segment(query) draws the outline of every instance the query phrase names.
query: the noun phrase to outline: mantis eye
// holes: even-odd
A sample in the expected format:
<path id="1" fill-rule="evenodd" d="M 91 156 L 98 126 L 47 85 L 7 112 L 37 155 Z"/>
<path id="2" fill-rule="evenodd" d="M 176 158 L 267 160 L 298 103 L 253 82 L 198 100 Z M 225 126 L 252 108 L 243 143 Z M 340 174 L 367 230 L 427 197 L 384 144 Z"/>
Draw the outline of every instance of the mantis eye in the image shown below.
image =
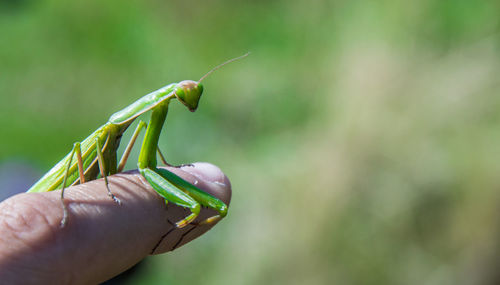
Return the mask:
<path id="1" fill-rule="evenodd" d="M 184 80 L 177 84 L 176 88 L 175 88 L 174 92 L 179 101 L 188 107 L 189 110 L 193 112 L 197 109 L 199 101 L 203 91 L 203 87 L 200 83 L 190 80 Z"/>

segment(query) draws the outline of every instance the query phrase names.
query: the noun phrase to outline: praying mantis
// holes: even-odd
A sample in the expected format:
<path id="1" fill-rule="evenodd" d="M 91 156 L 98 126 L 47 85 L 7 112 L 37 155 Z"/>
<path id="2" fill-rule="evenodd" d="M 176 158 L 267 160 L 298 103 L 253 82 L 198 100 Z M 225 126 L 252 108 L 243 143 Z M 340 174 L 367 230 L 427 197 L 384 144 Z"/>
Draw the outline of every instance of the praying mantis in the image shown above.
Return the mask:
<path id="1" fill-rule="evenodd" d="M 137 165 L 140 173 L 152 187 L 165 201 L 189 209 L 190 214 L 174 224 L 176 228 L 182 228 L 194 221 L 199 214 L 201 206 L 216 210 L 216 214 L 196 224 L 214 224 L 227 215 L 228 207 L 225 203 L 184 180 L 170 171 L 157 167 L 157 152 L 164 163 L 168 165 L 158 148 L 158 143 L 161 131 L 166 118 L 170 101 L 176 99 L 186 106 L 192 113 L 196 110 L 203 91 L 202 80 L 219 68 L 231 62 L 246 57 L 249 53 L 231 59 L 217 66 L 204 75 L 197 81 L 187 80 L 167 85 L 144 96 L 127 107 L 113 114 L 105 124 L 100 127 L 82 141 L 74 143 L 72 150 L 47 173 L 26 192 L 47 192 L 61 189 L 61 201 L 63 212 L 63 217 L 60 224 L 63 228 L 68 221 L 68 209 L 64 201 L 65 188 L 74 185 L 97 179 L 100 174 L 104 181 L 108 194 L 117 204 L 121 204 L 119 198 L 114 195 L 110 189 L 107 176 L 122 172 L 131 150 L 140 132 L 147 128 L 141 148 Z M 140 120 L 118 164 L 117 161 L 117 151 L 123 134 L 137 117 L 151 110 L 151 118 L 148 124 Z"/>

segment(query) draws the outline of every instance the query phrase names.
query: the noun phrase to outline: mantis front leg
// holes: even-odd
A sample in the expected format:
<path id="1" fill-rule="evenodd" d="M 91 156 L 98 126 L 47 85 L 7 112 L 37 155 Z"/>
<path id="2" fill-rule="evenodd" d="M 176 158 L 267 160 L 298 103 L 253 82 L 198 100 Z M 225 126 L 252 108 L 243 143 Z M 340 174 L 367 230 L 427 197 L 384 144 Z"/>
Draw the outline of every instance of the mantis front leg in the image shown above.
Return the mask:
<path id="1" fill-rule="evenodd" d="M 138 167 L 140 172 L 158 194 L 164 198 L 167 203 L 170 202 L 189 209 L 192 213 L 175 224 L 177 228 L 181 228 L 193 222 L 199 214 L 201 206 L 207 207 L 215 210 L 220 214 L 208 218 L 199 224 L 212 224 L 224 217 L 227 213 L 227 205 L 220 200 L 210 195 L 167 170 L 157 168 L 156 154 L 159 137 L 168 111 L 168 100 L 157 105 L 153 110 L 150 123 L 149 123 L 139 157 Z"/>
<path id="2" fill-rule="evenodd" d="M 134 131 L 134 132 L 120 160 L 119 164 L 117 168 L 117 173 L 118 173 L 122 172 L 128 159 L 132 149 L 140 133 L 143 129 L 147 128 L 147 124 L 143 121 L 141 120 Z M 161 159 L 163 164 L 167 166 L 173 166 L 167 162 L 164 156 L 160 150 L 158 146 L 157 148 L 157 152 Z"/>

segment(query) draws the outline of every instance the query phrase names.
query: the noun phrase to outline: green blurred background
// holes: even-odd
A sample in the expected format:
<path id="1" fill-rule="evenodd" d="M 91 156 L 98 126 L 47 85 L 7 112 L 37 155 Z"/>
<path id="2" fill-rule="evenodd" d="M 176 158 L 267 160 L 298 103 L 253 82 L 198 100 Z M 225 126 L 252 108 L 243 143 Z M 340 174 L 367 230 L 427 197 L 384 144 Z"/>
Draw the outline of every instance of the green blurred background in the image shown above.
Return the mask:
<path id="1" fill-rule="evenodd" d="M 204 83 L 206 89 L 196 113 L 187 112 L 181 104 L 172 104 L 160 144 L 174 164 L 208 160 L 222 168 L 232 181 L 233 197 L 228 217 L 208 234 L 175 252 L 148 258 L 127 282 L 131 284 L 269 284 L 498 284 L 500 280 L 500 161 L 500 3 L 496 1 L 431 0 L 417 1 L 206 1 L 110 0 L 106 1 L 0 0 L 0 162 L 4 180 L 13 177 L 13 168 L 28 186 L 69 151 L 73 142 L 83 138 L 107 120 L 109 116 L 145 94 L 168 83 L 199 78 L 216 64 L 249 51 L 253 54 L 214 73 Z M 136 153 L 128 168 L 135 168 Z"/>

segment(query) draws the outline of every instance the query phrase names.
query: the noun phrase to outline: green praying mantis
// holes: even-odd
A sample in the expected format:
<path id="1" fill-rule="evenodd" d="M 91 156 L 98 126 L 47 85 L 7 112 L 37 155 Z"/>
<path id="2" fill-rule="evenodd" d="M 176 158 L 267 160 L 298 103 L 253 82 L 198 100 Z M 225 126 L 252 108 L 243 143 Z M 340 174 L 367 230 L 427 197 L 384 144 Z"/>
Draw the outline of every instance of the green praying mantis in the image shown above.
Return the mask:
<path id="1" fill-rule="evenodd" d="M 104 181 L 108 194 L 118 205 L 122 203 L 110 190 L 107 176 L 117 173 L 122 172 L 131 150 L 140 132 L 146 127 L 146 131 L 137 163 L 140 173 L 160 196 L 164 198 L 166 203 L 170 202 L 190 210 L 190 214 L 176 223 L 174 228 L 182 228 L 194 221 L 199 214 L 201 206 L 216 210 L 217 214 L 197 223 L 198 225 L 215 223 L 227 215 L 228 207 L 225 203 L 184 180 L 173 173 L 161 168 L 157 168 L 157 152 L 164 163 L 168 165 L 158 148 L 159 137 L 167 114 L 170 101 L 176 99 L 186 106 L 192 112 L 196 110 L 203 91 L 202 80 L 219 68 L 229 63 L 247 56 L 249 53 L 229 60 L 215 67 L 197 81 L 185 80 L 178 83 L 172 83 L 146 95 L 120 111 L 113 114 L 107 122 L 82 141 L 74 143 L 72 150 L 46 174 L 26 192 L 45 192 L 61 189 L 61 199 L 63 214 L 60 227 L 64 227 L 68 220 L 68 210 L 64 200 L 64 192 L 66 187 L 87 182 L 98 178 L 99 172 Z M 152 111 L 149 125 L 141 120 L 137 126 L 118 164 L 117 162 L 117 151 L 122 135 L 136 118 L 147 111 Z"/>

